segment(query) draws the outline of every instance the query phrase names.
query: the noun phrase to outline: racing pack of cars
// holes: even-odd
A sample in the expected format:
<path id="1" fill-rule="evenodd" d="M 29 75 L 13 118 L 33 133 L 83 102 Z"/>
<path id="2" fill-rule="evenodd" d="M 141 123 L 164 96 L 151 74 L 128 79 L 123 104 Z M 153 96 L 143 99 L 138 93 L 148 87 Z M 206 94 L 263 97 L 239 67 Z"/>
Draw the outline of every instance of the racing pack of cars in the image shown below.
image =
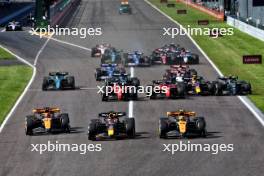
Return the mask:
<path id="1" fill-rule="evenodd" d="M 152 91 L 149 97 L 151 99 L 166 98 L 184 98 L 189 95 L 212 95 L 216 96 L 227 95 L 246 95 L 252 93 L 250 82 L 239 80 L 237 76 L 218 77 L 215 81 L 207 81 L 194 69 L 188 65 L 199 64 L 199 55 L 195 54 L 179 45 L 171 44 L 167 44 L 159 48 L 154 49 L 149 56 L 140 51 L 124 52 L 106 43 L 97 45 L 91 49 L 91 57 L 98 57 L 102 60 L 100 66 L 96 68 L 94 73 L 96 81 L 101 82 L 104 86 L 103 94 L 101 92 L 101 100 L 106 101 L 115 100 L 119 101 L 138 100 L 138 89 L 140 85 L 140 80 L 126 73 L 126 67 L 149 67 L 153 65 L 169 65 L 161 79 L 155 80 L 148 86 L 152 87 Z M 99 113 L 97 118 L 91 119 L 88 128 L 88 140 L 108 139 L 135 138 L 136 134 L 135 119 L 127 116 L 125 112 L 108 111 Z M 165 117 L 161 117 L 158 122 L 159 138 L 165 138 L 176 137 L 183 138 L 192 136 L 207 137 L 206 123 L 205 118 L 200 116 L 196 116 L 196 112 L 180 109 L 175 111 L 167 112 Z M 25 135 L 32 135 L 42 133 L 49 133 L 62 132 L 67 133 L 71 132 L 69 115 L 66 113 L 61 113 L 60 109 L 56 107 L 33 108 L 32 114 L 25 117 Z M 51 72 L 43 78 L 42 87 L 42 91 L 53 90 L 58 90 L 75 89 L 75 77 L 66 72 L 56 71 L 58 72 Z M 123 0 L 119 8 L 119 14 L 132 14 L 132 9 L 127 0 Z M 6 27 L 6 31 L 11 31 L 22 30 L 22 26 L 17 22 L 10 22 Z M 158 93 L 154 91 L 156 87 L 161 88 L 166 91 Z M 123 92 L 121 88 L 129 88 L 128 91 Z M 112 91 L 106 91 L 107 87 Z"/>
<path id="2" fill-rule="evenodd" d="M 170 44 L 154 50 L 150 56 L 146 56 L 141 52 L 136 51 L 122 54 L 123 50 L 118 50 L 109 44 L 103 44 L 94 46 L 91 52 L 91 57 L 100 57 L 101 63 L 94 73 L 96 81 L 104 85 L 104 89 L 111 87 L 111 92 L 104 90 L 101 94 L 101 101 L 119 101 L 138 100 L 138 94 L 137 90 L 141 84 L 139 78 L 132 76 L 126 72 L 126 67 L 130 66 L 134 67 L 139 66 L 149 66 L 155 64 L 168 64 L 169 66 L 161 77 L 161 79 L 155 80 L 149 85 L 154 91 L 154 87 L 159 87 L 167 91 L 158 93 L 153 91 L 149 97 L 150 99 L 167 98 L 175 99 L 178 98 L 184 98 L 191 95 L 212 95 L 216 96 L 227 95 L 246 95 L 252 93 L 250 82 L 239 80 L 237 76 L 218 77 L 215 81 L 207 81 L 194 69 L 189 66 L 191 64 L 199 64 L 199 57 L 175 44 Z M 88 140 L 108 139 L 135 138 L 136 136 L 135 119 L 128 117 L 125 112 L 120 112 L 111 111 L 99 113 L 98 118 L 91 120 L 88 126 Z M 159 118 L 159 138 L 179 137 L 180 138 L 192 136 L 207 137 L 206 123 L 205 118 L 197 116 L 195 112 L 180 109 L 172 112 L 167 112 L 166 117 Z M 61 113 L 60 108 L 48 107 L 33 109 L 33 114 L 29 115 L 25 118 L 25 131 L 26 135 L 31 135 L 39 133 L 71 132 L 69 116 L 67 113 Z M 42 91 L 53 90 L 58 90 L 75 89 L 75 78 L 67 72 L 56 71 L 58 72 L 51 72 L 43 78 L 42 87 Z M 115 90 L 120 90 L 125 87 L 131 87 L 135 88 L 125 92 Z"/>

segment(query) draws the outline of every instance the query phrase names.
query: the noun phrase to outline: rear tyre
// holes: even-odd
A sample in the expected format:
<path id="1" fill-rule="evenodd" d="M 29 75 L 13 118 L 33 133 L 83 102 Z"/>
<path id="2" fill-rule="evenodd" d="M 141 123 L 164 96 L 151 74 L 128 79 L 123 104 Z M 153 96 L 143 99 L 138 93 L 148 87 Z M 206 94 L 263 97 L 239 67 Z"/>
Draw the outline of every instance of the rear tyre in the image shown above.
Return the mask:
<path id="1" fill-rule="evenodd" d="M 64 113 L 66 114 L 61 114 L 61 127 L 64 132 L 70 133 L 70 122 L 68 114 Z"/>
<path id="2" fill-rule="evenodd" d="M 107 94 L 102 94 L 102 101 L 108 101 L 108 96 L 105 95 Z"/>
<path id="3" fill-rule="evenodd" d="M 94 140 L 96 140 L 97 130 L 97 124 L 99 124 L 95 121 L 91 121 L 91 122 L 88 127 L 88 140 L 96 141 Z"/>
<path id="4" fill-rule="evenodd" d="M 68 78 L 67 76 L 67 80 L 68 84 L 71 89 L 75 89 L 75 78 L 73 76 L 69 76 Z"/>
<path id="5" fill-rule="evenodd" d="M 219 96 L 223 95 L 223 91 L 221 83 L 217 82 L 215 84 L 215 95 L 218 96 Z"/>
<path id="6" fill-rule="evenodd" d="M 168 125 L 167 122 L 168 118 L 160 118 L 159 123 L 159 137 L 165 139 L 167 138 Z"/>
<path id="7" fill-rule="evenodd" d="M 177 89 L 178 95 L 180 98 L 184 98 L 185 96 L 185 84 L 183 83 L 177 83 Z"/>
<path id="8" fill-rule="evenodd" d="M 35 125 L 33 118 L 35 117 L 33 116 L 27 116 L 25 120 L 25 134 L 28 135 L 33 135 L 34 123 Z"/>
<path id="9" fill-rule="evenodd" d="M 95 77 L 96 81 L 101 81 L 100 76 L 101 78 L 101 69 L 99 68 L 98 67 L 95 71 Z"/>
<path id="10" fill-rule="evenodd" d="M 49 82 L 48 84 L 48 77 L 44 77 L 43 80 L 42 86 L 42 90 L 45 91 L 47 90 Z"/>
<path id="11" fill-rule="evenodd" d="M 135 119 L 133 118 L 127 118 L 125 121 L 126 129 L 126 133 L 129 139 L 130 138 L 135 138 L 136 134 L 135 129 Z"/>
<path id="12" fill-rule="evenodd" d="M 206 129 L 206 123 L 204 117 L 198 117 L 196 123 L 196 128 L 200 131 L 202 132 L 203 131 Z"/>
<path id="13" fill-rule="evenodd" d="M 140 82 L 138 78 L 131 78 L 131 82 L 132 86 L 133 86 L 137 87 L 140 86 Z"/>
<path id="14" fill-rule="evenodd" d="M 96 49 L 94 48 L 92 48 L 91 53 L 91 57 L 95 57 Z"/>

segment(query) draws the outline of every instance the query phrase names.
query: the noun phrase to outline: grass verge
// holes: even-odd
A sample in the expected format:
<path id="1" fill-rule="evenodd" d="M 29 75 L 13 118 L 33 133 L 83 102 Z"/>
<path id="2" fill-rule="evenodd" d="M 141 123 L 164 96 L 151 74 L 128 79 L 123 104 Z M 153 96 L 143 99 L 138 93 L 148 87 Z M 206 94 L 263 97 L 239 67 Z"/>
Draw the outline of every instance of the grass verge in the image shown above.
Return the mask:
<path id="1" fill-rule="evenodd" d="M 23 91 L 31 77 L 32 73 L 32 69 L 28 66 L 24 65 L 0 66 L 0 117 L 0 125 L 4 120 L 4 119 L 12 107 L 15 103 L 17 99 Z M 0 59 L 2 56 L 6 56 L 6 59 L 15 59 L 14 57 L 0 48 Z"/>
<path id="2" fill-rule="evenodd" d="M 193 35 L 192 37 L 197 43 L 206 53 L 210 58 L 225 75 L 238 75 L 240 79 L 247 80 L 251 82 L 253 89 L 253 94 L 249 96 L 250 98 L 256 105 L 259 108 L 264 112 L 264 65 L 244 65 L 242 62 L 242 56 L 249 54 L 259 54 L 264 56 L 264 42 L 261 41 L 251 36 L 236 29 L 234 29 L 234 35 L 220 37 L 215 39 L 208 36 Z M 217 21 L 212 17 L 206 14 L 195 9 L 185 5 L 186 4 L 179 3 L 174 0 L 169 0 L 177 5 L 175 8 L 169 8 L 164 4 L 160 4 L 160 0 L 148 0 L 153 4 L 168 15 L 185 27 L 198 27 L 197 21 L 200 20 L 208 19 L 210 23 L 207 27 L 212 28 L 218 27 L 227 28 L 232 27 L 225 23 Z M 176 9 L 187 9 L 187 14 L 185 15 L 176 13 Z"/>

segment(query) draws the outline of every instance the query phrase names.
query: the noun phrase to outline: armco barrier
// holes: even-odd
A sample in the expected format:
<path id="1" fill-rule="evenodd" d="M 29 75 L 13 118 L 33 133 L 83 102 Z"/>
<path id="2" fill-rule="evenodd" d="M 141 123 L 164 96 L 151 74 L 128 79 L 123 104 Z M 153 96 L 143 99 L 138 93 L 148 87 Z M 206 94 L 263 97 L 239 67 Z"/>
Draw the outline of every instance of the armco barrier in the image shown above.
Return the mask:
<path id="1" fill-rule="evenodd" d="M 233 18 L 229 16 L 227 18 L 227 24 L 236 28 L 243 32 L 244 32 L 250 35 L 263 41 L 264 41 L 264 30 L 260 29 L 245 23 L 237 19 Z"/>
<path id="2" fill-rule="evenodd" d="M 81 0 L 62 0 L 60 1 L 54 5 L 50 7 L 50 25 L 53 26 L 58 25 L 62 25 L 69 16 L 73 14 L 73 13 L 76 9 L 78 5 L 79 5 Z"/>
<path id="3" fill-rule="evenodd" d="M 218 20 L 222 20 L 223 22 L 224 18 L 224 12 L 218 12 L 207 8 L 203 6 L 192 2 L 188 0 L 176 0 L 176 2 L 181 2 L 198 10 L 208 14 L 218 19 Z"/>

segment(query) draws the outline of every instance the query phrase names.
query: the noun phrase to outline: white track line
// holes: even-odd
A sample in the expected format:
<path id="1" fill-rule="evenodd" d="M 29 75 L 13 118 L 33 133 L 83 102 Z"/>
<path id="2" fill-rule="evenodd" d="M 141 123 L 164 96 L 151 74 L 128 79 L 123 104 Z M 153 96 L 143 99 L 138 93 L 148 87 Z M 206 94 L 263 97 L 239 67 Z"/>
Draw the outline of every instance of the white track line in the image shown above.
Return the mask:
<path id="1" fill-rule="evenodd" d="M 5 32 L 7 30 L 4 29 L 2 30 L 1 31 L 1 32 Z"/>
<path id="2" fill-rule="evenodd" d="M 127 117 L 132 118 L 134 117 L 133 111 L 134 107 L 133 109 L 134 103 L 131 99 L 128 104 L 128 110 L 129 114 L 128 112 L 129 116 Z M 135 73 L 134 72 L 134 67 L 131 67 L 130 70 L 130 76 L 133 77 L 134 77 Z"/>
<path id="3" fill-rule="evenodd" d="M 10 111 L 5 118 L 5 119 L 1 125 L 0 128 L 0 133 L 1 133 L 4 127 L 12 115 L 23 98 L 27 92 L 35 78 L 36 74 L 36 67 L 24 59 L 15 54 L 6 48 L 0 45 L 1 49 L 2 48 L 14 56 L 19 60 L 21 61 L 32 68 L 33 70 L 33 74 L 31 78 L 26 87 Z"/>
<path id="4" fill-rule="evenodd" d="M 75 44 L 68 42 L 53 38 L 51 38 L 51 40 L 64 44 L 65 44 L 79 48 L 84 50 L 91 51 L 91 49 L 86 47 L 84 47 L 80 45 Z"/>
<path id="5" fill-rule="evenodd" d="M 35 58 L 34 62 L 34 66 L 36 66 L 38 60 L 40 55 L 43 51 L 52 37 L 52 36 L 48 38 L 47 39 L 44 44 L 38 52 Z"/>
<path id="6" fill-rule="evenodd" d="M 1 125 L 0 128 L 0 133 L 1 133 L 4 127 L 16 109 L 17 107 L 20 103 L 24 97 L 25 95 L 28 91 L 35 78 L 36 74 L 36 69 L 35 64 L 36 66 L 37 62 L 39 56 L 46 46 L 49 40 L 50 39 L 48 39 L 41 48 L 38 53 L 36 57 L 35 58 L 34 65 L 33 65 L 25 59 L 22 58 L 6 48 L 0 45 L 0 48 L 2 48 L 14 56 L 19 60 L 29 66 L 33 69 L 33 74 L 30 80 L 22 93 L 19 97 L 14 105 L 10 111 L 5 118 L 5 119 Z"/>
<path id="7" fill-rule="evenodd" d="M 50 39 L 51 40 L 56 41 L 56 42 L 72 46 L 82 49 L 87 51 L 91 51 L 91 49 L 80 45 L 75 44 L 61 40 L 54 38 L 45 36 L 41 36 L 41 37 Z M 32 31 L 29 31 L 30 34 L 32 34 Z M 34 34 L 32 35 L 36 35 L 38 36 L 40 35 Z"/>
<path id="8" fill-rule="evenodd" d="M 264 116 L 262 112 L 246 97 L 237 96 L 238 98 L 248 109 L 257 119 L 262 125 L 263 127 L 264 125 Z M 207 55 L 200 47 L 191 36 L 187 33 L 187 35 L 189 38 L 193 43 L 199 50 L 204 56 L 211 65 L 216 71 L 219 75 L 219 76 L 223 76 L 222 72 L 221 72 L 213 62 Z M 159 12 L 166 17 L 171 21 L 177 25 L 181 27 L 180 28 L 184 29 L 184 27 L 172 18 L 159 9 L 154 5 L 147 0 L 144 0 L 144 1 Z"/>

